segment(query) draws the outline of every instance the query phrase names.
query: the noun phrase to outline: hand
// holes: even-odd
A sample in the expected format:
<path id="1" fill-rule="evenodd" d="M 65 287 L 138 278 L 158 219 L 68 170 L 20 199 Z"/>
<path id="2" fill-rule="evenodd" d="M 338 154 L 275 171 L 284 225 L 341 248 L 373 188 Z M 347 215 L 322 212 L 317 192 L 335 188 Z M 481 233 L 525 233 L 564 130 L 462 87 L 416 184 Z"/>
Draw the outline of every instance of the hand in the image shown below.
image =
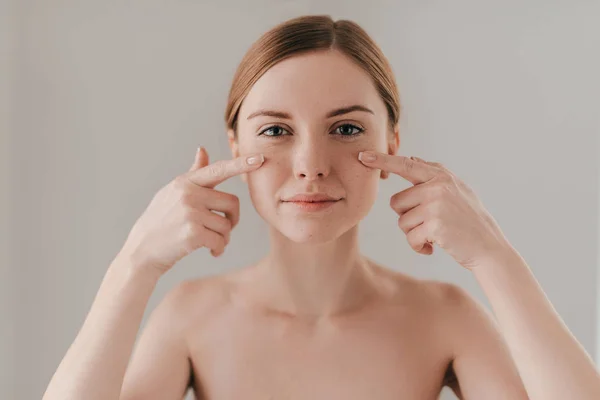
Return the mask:
<path id="1" fill-rule="evenodd" d="M 469 269 L 481 264 L 500 251 L 507 249 L 509 245 L 500 228 L 473 191 L 441 163 L 427 162 L 417 157 L 406 157 L 368 151 L 358 157 L 364 165 L 399 175 L 411 182 L 414 186 L 393 195 L 390 202 L 392 209 L 399 215 L 398 224 L 405 234 L 411 247 L 420 254 L 431 255 L 433 251 L 433 244 L 436 243 L 455 259 L 462 266 Z M 376 154 L 375 161 L 366 161 L 366 154 Z"/>
<path id="2" fill-rule="evenodd" d="M 256 155 L 258 161 L 254 164 L 247 163 L 248 156 L 219 161 L 209 165 L 208 155 L 202 147 L 197 151 L 194 162 L 188 172 L 179 176 L 158 191 L 143 214 L 139 218 L 130 232 L 122 251 L 132 258 L 143 268 L 154 267 L 162 274 L 167 271 L 178 261 L 200 247 L 210 248 L 212 256 L 216 257 L 222 254 L 230 239 L 230 233 L 239 221 L 239 197 L 213 189 L 216 185 L 231 177 L 258 169 L 264 161 L 262 154 Z M 224 212 L 225 216 L 218 214 L 212 211 Z"/>

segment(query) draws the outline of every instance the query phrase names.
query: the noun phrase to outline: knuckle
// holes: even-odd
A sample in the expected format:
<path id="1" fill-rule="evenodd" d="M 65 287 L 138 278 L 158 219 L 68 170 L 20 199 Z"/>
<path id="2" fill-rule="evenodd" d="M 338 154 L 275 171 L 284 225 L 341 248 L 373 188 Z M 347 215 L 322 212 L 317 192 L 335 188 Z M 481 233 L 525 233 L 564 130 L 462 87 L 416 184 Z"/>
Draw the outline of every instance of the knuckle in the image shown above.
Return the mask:
<path id="1" fill-rule="evenodd" d="M 443 232 L 443 224 L 440 218 L 432 218 L 429 222 L 429 229 L 433 236 L 439 237 Z"/>
<path id="2" fill-rule="evenodd" d="M 453 183 L 455 180 L 455 176 L 452 172 L 445 168 L 443 168 L 440 173 L 441 176 L 443 180 Z"/>
<path id="3" fill-rule="evenodd" d="M 474 192 L 472 188 L 469 185 L 462 181 L 458 181 L 458 187 L 467 193 L 472 194 L 474 194 Z"/>
<path id="4" fill-rule="evenodd" d="M 438 182 L 438 183 L 434 185 L 436 195 L 440 196 L 445 194 L 447 191 L 447 184 L 443 182 Z"/>
<path id="5" fill-rule="evenodd" d="M 402 168 L 408 172 L 409 173 L 414 169 L 415 161 L 414 161 L 409 158 L 401 158 Z"/>
<path id="6" fill-rule="evenodd" d="M 227 193 L 223 193 L 221 194 L 223 203 L 230 209 L 234 209 L 239 208 L 240 204 L 240 202 L 239 198 L 235 195 Z"/>
<path id="7" fill-rule="evenodd" d="M 196 248 L 200 246 L 199 242 L 198 237 L 188 232 L 188 233 L 185 234 L 183 241 L 185 248 L 190 249 Z"/>
<path id="8" fill-rule="evenodd" d="M 173 180 L 169 188 L 169 191 L 172 191 L 180 197 L 187 189 L 187 183 L 185 182 L 186 178 L 181 176 L 179 176 Z"/>
<path id="9" fill-rule="evenodd" d="M 450 192 L 452 191 L 452 185 L 448 180 L 444 179 L 440 179 L 432 185 L 432 189 L 431 191 L 433 195 L 434 198 L 438 198 L 445 195 Z"/>
<path id="10" fill-rule="evenodd" d="M 190 182 L 186 175 L 179 175 L 172 181 L 172 185 L 174 189 L 184 191 L 188 186 Z"/>
<path id="11" fill-rule="evenodd" d="M 395 208 L 400 199 L 400 192 L 391 196 L 390 201 L 389 203 L 392 208 Z"/>
<path id="12" fill-rule="evenodd" d="M 187 225 L 184 231 L 182 240 L 184 248 L 189 250 L 193 250 L 198 248 L 202 246 L 200 230 L 192 225 Z"/>
<path id="13" fill-rule="evenodd" d="M 427 209 L 426 207 L 427 213 L 427 217 L 431 220 L 437 220 L 438 217 L 441 213 L 441 208 L 443 204 L 443 202 L 438 199 L 434 200 L 429 203 Z"/>
<path id="14" fill-rule="evenodd" d="M 404 208 L 408 204 L 410 204 L 410 199 L 421 192 L 421 188 L 414 186 L 396 193 L 390 197 L 390 205 L 393 209 L 398 210 Z M 427 191 L 425 190 L 426 195 Z"/>
<path id="15" fill-rule="evenodd" d="M 407 230 L 406 226 L 404 222 L 404 220 L 401 215 L 401 217 L 399 217 L 397 222 L 398 226 L 404 233 L 408 233 Z"/>
<path id="16" fill-rule="evenodd" d="M 443 193 L 447 193 L 446 194 L 455 192 L 454 191 L 455 187 L 454 181 L 451 179 L 446 179 L 448 180 L 444 180 L 442 185 L 443 189 Z"/>
<path id="17" fill-rule="evenodd" d="M 180 192 L 180 198 L 179 196 L 180 202 L 186 207 L 184 207 L 188 213 L 189 212 L 193 211 L 192 207 L 194 203 L 194 197 L 195 197 L 191 191 L 187 190 L 184 190 Z"/>
<path id="18" fill-rule="evenodd" d="M 236 169 L 238 170 L 242 170 L 247 167 L 246 159 L 247 158 L 244 157 L 236 159 L 235 163 L 233 164 Z"/>
<path id="19" fill-rule="evenodd" d="M 208 247 L 214 250 L 218 253 L 222 252 L 225 246 L 223 237 L 219 235 L 210 235 L 212 236 L 206 238 L 207 243 L 207 247 Z"/>
<path id="20" fill-rule="evenodd" d="M 224 229 L 227 234 L 232 231 L 233 227 L 233 225 L 231 221 L 228 218 L 222 217 L 222 220 L 224 225 Z"/>
<path id="21" fill-rule="evenodd" d="M 206 167 L 208 171 L 209 175 L 214 176 L 220 176 L 224 171 L 223 165 L 219 163 L 215 163 L 211 164 Z"/>
<path id="22" fill-rule="evenodd" d="M 189 219 L 185 225 L 185 235 L 187 239 L 192 239 L 192 240 L 196 239 L 202 235 L 204 231 L 204 227 L 200 224 L 195 221 Z"/>
<path id="23" fill-rule="evenodd" d="M 392 209 L 396 210 L 396 204 L 397 200 L 394 195 L 390 199 L 389 204 Z"/>
<path id="24" fill-rule="evenodd" d="M 186 224 L 194 224 L 197 219 L 197 212 L 194 208 L 190 207 L 183 207 L 183 212 L 182 210 L 183 215 L 183 219 Z"/>
<path id="25" fill-rule="evenodd" d="M 407 240 L 411 248 L 412 248 L 415 250 L 417 250 L 417 243 L 418 239 L 417 238 L 417 234 L 416 230 L 411 230 L 407 235 Z"/>
<path id="26" fill-rule="evenodd" d="M 218 231 L 219 232 L 225 233 L 230 230 L 231 230 L 230 223 L 226 218 L 217 213 L 212 211 L 208 211 L 206 218 L 210 219 L 212 223 Z"/>

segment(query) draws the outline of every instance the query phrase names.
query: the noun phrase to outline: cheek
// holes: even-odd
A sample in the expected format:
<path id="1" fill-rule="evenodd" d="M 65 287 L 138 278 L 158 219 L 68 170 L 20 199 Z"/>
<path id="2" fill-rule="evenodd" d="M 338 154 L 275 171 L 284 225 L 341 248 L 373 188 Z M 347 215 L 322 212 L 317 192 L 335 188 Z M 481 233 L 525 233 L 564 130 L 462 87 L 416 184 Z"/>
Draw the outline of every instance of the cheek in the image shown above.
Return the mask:
<path id="1" fill-rule="evenodd" d="M 269 153 L 274 153 L 277 148 L 277 141 L 273 140 L 269 140 L 264 138 L 259 138 L 254 131 L 246 131 L 240 130 L 238 138 L 238 147 L 240 154 L 261 153 L 265 153 L 265 157 Z"/>
<path id="2" fill-rule="evenodd" d="M 380 176 L 380 170 L 367 167 L 358 161 L 351 166 L 346 167 L 343 179 L 344 185 L 350 198 L 356 199 L 356 203 L 372 202 L 377 194 Z"/>
<path id="3" fill-rule="evenodd" d="M 275 196 L 277 191 L 283 184 L 287 178 L 286 166 L 283 159 L 274 155 L 269 154 L 265 152 L 265 162 L 260 168 L 247 175 L 247 181 L 250 194 L 253 200 L 259 201 L 263 201 L 270 198 L 274 201 L 276 200 Z"/>

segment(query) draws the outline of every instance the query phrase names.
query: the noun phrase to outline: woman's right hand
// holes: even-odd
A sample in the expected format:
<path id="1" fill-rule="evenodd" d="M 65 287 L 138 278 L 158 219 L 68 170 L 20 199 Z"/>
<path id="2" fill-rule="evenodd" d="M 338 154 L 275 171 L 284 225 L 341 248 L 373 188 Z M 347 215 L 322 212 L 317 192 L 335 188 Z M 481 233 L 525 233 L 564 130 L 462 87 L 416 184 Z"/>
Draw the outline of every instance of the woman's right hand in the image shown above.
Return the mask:
<path id="1" fill-rule="evenodd" d="M 229 241 L 231 229 L 239 222 L 239 198 L 231 194 L 215 190 L 215 186 L 231 177 L 256 170 L 264 163 L 264 157 L 260 154 L 254 155 L 257 162 L 251 165 L 248 161 L 253 156 L 246 156 L 228 160 L 221 160 L 209 165 L 208 155 L 204 148 L 199 148 L 196 153 L 195 160 L 189 171 L 179 176 L 157 192 L 145 211 L 134 224 L 120 253 L 135 260 L 136 267 L 152 269 L 162 275 L 181 259 L 200 247 L 208 247 L 214 257 L 221 255 Z M 223 212 L 225 216 L 218 214 L 212 211 Z"/>

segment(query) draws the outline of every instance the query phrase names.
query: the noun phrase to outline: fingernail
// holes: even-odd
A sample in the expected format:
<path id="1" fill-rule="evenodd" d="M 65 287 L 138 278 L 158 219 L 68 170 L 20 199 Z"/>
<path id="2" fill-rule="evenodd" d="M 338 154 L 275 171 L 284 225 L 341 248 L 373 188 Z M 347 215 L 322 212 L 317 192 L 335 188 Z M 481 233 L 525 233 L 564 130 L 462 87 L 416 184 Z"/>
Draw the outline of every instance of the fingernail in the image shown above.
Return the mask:
<path id="1" fill-rule="evenodd" d="M 264 158 L 263 154 L 259 154 L 261 155 L 256 155 L 248 157 L 247 159 L 247 163 L 250 165 L 260 164 L 260 163 L 264 162 Z"/>
<path id="2" fill-rule="evenodd" d="M 359 155 L 359 160 L 367 162 L 372 162 L 376 160 L 376 155 L 372 153 L 368 152 L 360 152 Z"/>

